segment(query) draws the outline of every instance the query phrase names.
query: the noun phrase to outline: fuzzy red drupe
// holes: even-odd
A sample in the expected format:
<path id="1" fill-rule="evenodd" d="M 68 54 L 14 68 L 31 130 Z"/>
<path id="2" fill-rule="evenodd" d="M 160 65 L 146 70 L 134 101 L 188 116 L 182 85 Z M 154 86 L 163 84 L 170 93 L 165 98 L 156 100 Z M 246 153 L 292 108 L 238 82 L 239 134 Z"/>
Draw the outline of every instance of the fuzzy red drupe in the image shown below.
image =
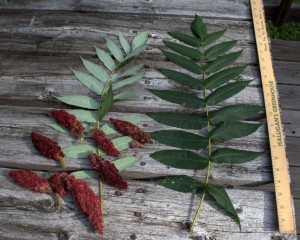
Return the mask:
<path id="1" fill-rule="evenodd" d="M 59 160 L 63 169 L 67 167 L 65 162 L 64 157 L 65 156 L 61 149 L 61 147 L 56 142 L 49 138 L 35 132 L 32 132 L 31 135 L 32 142 L 34 146 L 40 153 L 40 154 L 44 156 L 55 160 Z"/>
<path id="2" fill-rule="evenodd" d="M 90 153 L 89 155 L 89 159 L 92 165 L 93 169 L 97 171 L 100 178 L 102 180 L 108 184 L 114 187 L 121 189 L 127 189 L 128 187 L 128 183 L 124 180 L 123 180 L 121 175 L 120 175 L 118 170 L 113 163 L 103 158 L 98 156 L 94 153 Z"/>
<path id="3" fill-rule="evenodd" d="M 120 153 L 115 147 L 111 140 L 105 136 L 105 134 L 102 130 L 96 129 L 94 129 L 91 131 L 92 135 L 93 139 L 94 139 L 102 150 L 103 150 L 110 156 L 116 157 L 120 156 Z"/>

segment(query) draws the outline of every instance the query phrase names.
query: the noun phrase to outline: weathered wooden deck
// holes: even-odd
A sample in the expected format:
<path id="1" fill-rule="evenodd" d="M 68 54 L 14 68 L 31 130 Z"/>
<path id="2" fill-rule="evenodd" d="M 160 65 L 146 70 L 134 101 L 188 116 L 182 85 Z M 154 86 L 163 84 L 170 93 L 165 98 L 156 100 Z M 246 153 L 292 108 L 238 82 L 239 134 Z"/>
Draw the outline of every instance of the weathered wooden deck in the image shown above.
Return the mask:
<path id="1" fill-rule="evenodd" d="M 174 1 L 139 0 L 121 1 L 102 0 L 98 1 L 81 0 L 51 1 L 42 0 L 12 1 L 0 7 L 0 127 L 1 131 L 0 146 L 1 153 L 0 160 L 0 239 L 99 239 L 90 226 L 69 197 L 64 197 L 62 207 L 56 212 L 49 196 L 42 194 L 35 194 L 19 187 L 6 176 L 11 168 L 35 169 L 45 173 L 62 170 L 52 161 L 48 161 L 36 154 L 29 137 L 33 129 L 56 139 L 63 146 L 72 145 L 75 140 L 58 133 L 46 126 L 52 120 L 46 115 L 50 108 L 67 108 L 51 96 L 83 93 L 92 96 L 72 75 L 70 68 L 81 68 L 79 55 L 95 61 L 92 45 L 96 44 L 104 48 L 104 36 L 113 37 L 119 32 L 130 38 L 137 32 L 147 29 L 150 33 L 149 45 L 146 51 L 138 60 L 147 66 L 145 79 L 139 84 L 143 87 L 170 88 L 171 84 L 156 71 L 159 67 L 168 65 L 159 50 L 169 30 L 187 30 L 195 12 L 203 17 L 211 30 L 228 28 L 225 39 L 238 39 L 240 48 L 246 49 L 238 62 L 249 65 L 242 77 L 248 79 L 256 79 L 244 92 L 226 102 L 238 102 L 263 104 L 259 72 L 249 2 L 237 0 L 217 0 L 212 2 L 204 0 Z M 193 176 L 194 172 L 168 168 L 147 156 L 158 146 L 148 146 L 143 151 L 143 164 L 137 164 L 124 171 L 124 176 L 130 179 L 130 188 L 120 196 L 115 194 L 115 189 L 104 186 L 105 233 L 101 239 L 260 239 L 281 239 L 280 236 L 295 240 L 296 236 L 285 236 L 278 233 L 277 217 L 274 194 L 270 186 L 273 182 L 270 157 L 267 153 L 255 161 L 237 166 L 214 166 L 212 173 L 212 182 L 232 186 L 228 191 L 240 216 L 243 229 L 240 233 L 236 224 L 213 203 L 206 200 L 194 233 L 190 235 L 182 227 L 184 222 L 193 216 L 199 200 L 198 196 L 178 193 L 153 184 L 147 180 L 157 176 L 173 174 L 185 174 Z M 300 218 L 299 166 L 299 138 L 298 121 L 300 113 L 299 96 L 300 48 L 298 43 L 283 43 L 279 41 L 272 41 L 272 49 L 281 102 L 295 203 L 296 215 Z M 171 109 L 182 110 L 175 106 L 159 100 L 143 89 L 140 94 L 115 106 L 111 115 L 123 116 L 141 114 L 152 109 Z M 258 132 L 242 140 L 231 141 L 229 145 L 254 150 L 266 150 L 268 145 L 266 127 L 262 126 Z M 69 170 L 90 167 L 86 160 L 77 161 L 69 159 Z M 145 116 L 141 125 L 146 131 L 162 128 Z M 97 193 L 98 184 L 96 180 L 88 180 L 89 183 Z M 197 171 L 197 178 L 203 179 L 206 171 Z M 137 192 L 137 188 L 143 188 L 145 192 Z"/>

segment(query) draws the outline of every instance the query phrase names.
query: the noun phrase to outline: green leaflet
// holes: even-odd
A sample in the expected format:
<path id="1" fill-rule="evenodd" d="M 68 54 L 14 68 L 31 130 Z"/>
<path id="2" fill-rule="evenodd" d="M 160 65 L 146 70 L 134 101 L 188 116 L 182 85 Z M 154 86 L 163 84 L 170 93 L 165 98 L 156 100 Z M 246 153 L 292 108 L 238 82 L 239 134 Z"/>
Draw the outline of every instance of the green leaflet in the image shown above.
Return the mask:
<path id="1" fill-rule="evenodd" d="M 196 38 L 196 37 L 179 32 L 169 32 L 169 35 L 178 40 L 191 46 L 200 46 L 201 42 L 200 39 Z"/>
<path id="2" fill-rule="evenodd" d="M 113 84 L 113 90 L 116 90 L 128 85 L 132 84 L 138 81 L 144 77 L 144 73 L 141 73 L 125 79 L 121 81 L 119 81 Z"/>
<path id="3" fill-rule="evenodd" d="M 76 171 L 72 172 L 72 175 L 74 175 L 76 179 L 85 179 L 94 178 L 98 178 L 98 173 L 94 170 L 79 170 L 81 171 Z"/>
<path id="4" fill-rule="evenodd" d="M 102 62 L 107 69 L 111 71 L 113 71 L 116 67 L 116 66 L 113 60 L 110 55 L 103 50 L 95 46 L 94 47 L 96 51 L 96 53 L 98 57 Z"/>
<path id="5" fill-rule="evenodd" d="M 194 61 L 190 59 L 177 54 L 171 53 L 173 52 L 163 51 L 162 49 L 162 53 L 166 56 L 166 58 L 177 65 L 190 71 L 197 74 L 202 74 L 203 72 L 203 70 L 201 66 L 197 65 Z"/>
<path id="6" fill-rule="evenodd" d="M 232 41 L 223 42 L 219 44 L 213 46 L 207 50 L 206 49 L 204 56 L 205 54 L 205 59 L 210 60 L 211 60 L 223 54 L 235 46 L 237 42 L 236 40 Z"/>
<path id="7" fill-rule="evenodd" d="M 218 205 L 224 209 L 230 214 L 233 219 L 238 225 L 240 230 L 241 230 L 240 220 L 236 211 L 224 187 L 210 184 L 207 184 L 205 188 L 209 195 L 216 201 Z"/>
<path id="8" fill-rule="evenodd" d="M 204 100 L 197 97 L 188 93 L 181 92 L 177 91 L 166 90 L 162 90 L 146 89 L 149 91 L 153 94 L 162 99 L 166 101 L 167 101 L 185 106 L 186 107 L 197 109 L 201 108 L 205 106 Z"/>
<path id="9" fill-rule="evenodd" d="M 263 153 L 261 152 L 257 152 L 241 150 L 226 148 L 221 148 L 216 150 L 211 154 L 210 159 L 212 162 L 217 163 L 218 163 L 239 164 L 247 162 L 255 159 L 261 155 Z"/>
<path id="10" fill-rule="evenodd" d="M 184 113 L 168 112 L 153 112 L 151 113 L 146 113 L 146 115 L 150 117 L 156 121 L 162 124 L 179 128 L 188 129 L 201 129 L 207 126 L 207 119 L 203 119 L 201 118 L 197 115 L 193 115 Z"/>
<path id="11" fill-rule="evenodd" d="M 132 96 L 138 92 L 139 92 L 139 88 L 132 88 L 126 91 L 120 92 L 122 93 L 116 94 L 113 98 L 113 100 L 120 100 L 128 98 Z"/>
<path id="12" fill-rule="evenodd" d="M 209 105 L 211 105 L 216 104 L 225 100 L 240 92 L 241 91 L 246 88 L 246 86 L 252 81 L 243 81 L 239 82 L 229 83 L 217 89 L 209 95 L 208 96 L 206 99 L 206 103 Z"/>
<path id="13" fill-rule="evenodd" d="M 191 151 L 185 150 L 161 150 L 163 151 L 158 151 L 154 153 L 150 154 L 150 157 L 164 164 L 175 168 L 186 169 L 195 169 L 193 170 L 205 169 L 208 165 L 208 160 L 205 158 Z"/>
<path id="14" fill-rule="evenodd" d="M 126 157 L 122 158 L 116 160 L 112 162 L 120 172 L 131 166 L 136 162 L 140 159 L 139 158 L 131 156 Z"/>
<path id="15" fill-rule="evenodd" d="M 121 50 L 120 49 L 111 39 L 107 38 L 106 37 L 106 42 L 107 46 L 114 57 L 119 62 L 123 61 L 124 57 Z"/>
<path id="16" fill-rule="evenodd" d="M 68 95 L 70 96 L 54 97 L 57 99 L 65 103 L 70 105 L 79 107 L 89 109 L 94 109 L 94 110 L 98 109 L 98 102 L 92 98 L 87 96 L 79 95 Z"/>
<path id="17" fill-rule="evenodd" d="M 95 111 L 79 110 L 68 110 L 69 113 L 75 115 L 76 119 L 81 122 L 96 123 L 97 121 L 97 112 Z"/>
<path id="18" fill-rule="evenodd" d="M 191 133 L 183 131 L 177 130 L 160 130 L 162 131 L 158 131 L 152 132 L 150 134 L 151 138 L 159 142 L 166 145 L 180 148 L 185 149 L 197 150 L 202 149 L 207 147 L 208 143 L 208 138 Z"/>
<path id="19" fill-rule="evenodd" d="M 235 78 L 241 74 L 244 70 L 247 67 L 245 66 L 236 66 L 238 67 L 233 67 L 225 69 L 214 74 L 209 77 L 205 80 L 206 88 L 209 89 L 213 89 L 218 87 L 226 83 L 230 80 Z"/>
<path id="20" fill-rule="evenodd" d="M 123 77 L 125 77 L 130 76 L 143 68 L 143 64 L 139 64 L 139 65 L 134 66 L 130 68 L 120 72 L 112 76 L 111 81 L 113 82 Z"/>
<path id="21" fill-rule="evenodd" d="M 134 37 L 132 41 L 132 48 L 133 50 L 145 45 L 148 39 L 149 32 L 147 31 L 143 31 L 145 32 L 141 32 Z"/>
<path id="22" fill-rule="evenodd" d="M 105 115 L 111 108 L 113 104 L 113 95 L 112 86 L 110 85 L 108 90 L 105 96 L 104 95 L 104 100 L 100 103 L 100 107 L 99 108 L 97 120 L 99 121 L 103 120 L 102 119 Z"/>
<path id="23" fill-rule="evenodd" d="M 109 76 L 102 67 L 87 60 L 81 57 L 82 62 L 86 69 L 88 71 L 95 77 L 101 81 L 105 83 L 108 80 Z"/>
<path id="24" fill-rule="evenodd" d="M 240 56 L 242 52 L 242 50 L 240 51 L 231 53 L 223 55 L 208 63 L 204 69 L 205 73 L 212 73 L 222 69 L 222 68 L 226 67 L 236 61 Z"/>
<path id="25" fill-rule="evenodd" d="M 256 131 L 261 125 L 262 124 L 257 124 L 242 122 L 232 121 L 228 121 L 230 122 L 226 122 L 222 123 L 215 128 L 210 132 L 210 138 L 214 141 L 222 142 L 223 141 L 229 140 L 234 138 L 238 138 L 247 136 Z"/>
<path id="26" fill-rule="evenodd" d="M 229 121 L 233 119 L 236 121 L 239 120 L 244 120 L 255 117 L 262 111 L 265 109 L 261 106 L 257 105 L 239 104 L 236 104 L 238 105 L 235 105 L 224 107 L 218 110 L 210 112 L 209 115 L 209 119 L 212 124 L 217 124 L 225 121 Z"/>
<path id="27" fill-rule="evenodd" d="M 119 41 L 122 47 L 126 54 L 129 54 L 131 50 L 131 48 L 128 42 L 123 36 L 122 34 L 119 34 Z"/>
<path id="28" fill-rule="evenodd" d="M 114 145 L 117 150 L 122 151 L 129 148 L 130 147 L 130 143 L 131 143 L 133 139 L 131 137 L 125 136 L 123 137 L 121 137 L 113 139 L 112 141 Z"/>
<path id="29" fill-rule="evenodd" d="M 97 152 L 97 148 L 94 146 L 86 144 L 77 144 L 79 145 L 74 145 L 67 147 L 66 147 L 62 149 L 65 156 L 69 158 L 80 159 L 84 159 L 88 157 L 89 153 L 93 152 L 95 153 Z"/>
<path id="30" fill-rule="evenodd" d="M 206 28 L 206 24 L 204 24 L 202 18 L 200 17 L 196 14 L 195 13 L 195 17 L 191 25 L 191 29 L 193 33 L 196 37 L 199 37 L 202 41 L 202 43 L 206 35 L 207 30 Z"/>
<path id="31" fill-rule="evenodd" d="M 69 130 L 64 127 L 63 128 L 60 124 L 56 123 L 52 123 L 54 124 L 48 124 L 46 125 L 52 128 L 57 131 L 66 135 L 72 136 L 72 134 Z"/>
<path id="32" fill-rule="evenodd" d="M 197 181 L 192 178 L 185 175 L 181 175 L 177 176 L 169 176 L 160 178 L 155 181 L 158 184 L 164 187 L 177 191 L 185 193 L 202 193 L 205 187 L 205 185 Z"/>
<path id="33" fill-rule="evenodd" d="M 104 88 L 104 86 L 99 80 L 88 74 L 78 71 L 72 70 L 77 79 L 88 88 L 94 92 L 95 93 L 99 95 L 101 95 L 102 92 Z"/>
<path id="34" fill-rule="evenodd" d="M 189 47 L 173 42 L 165 40 L 164 41 L 165 45 L 172 50 L 182 55 L 190 58 L 195 60 L 199 60 L 203 58 L 202 57 L 203 53 L 202 53 L 197 49 Z"/>
<path id="35" fill-rule="evenodd" d="M 190 88 L 199 90 L 203 88 L 203 81 L 195 79 L 195 78 L 187 74 L 172 70 L 168 69 L 160 69 L 160 71 L 163 75 L 172 80 L 180 84 L 181 84 Z"/>
<path id="36" fill-rule="evenodd" d="M 210 44 L 218 39 L 223 36 L 226 31 L 226 29 L 223 30 L 214 32 L 206 35 L 203 41 L 203 44 L 201 45 L 206 46 Z"/>

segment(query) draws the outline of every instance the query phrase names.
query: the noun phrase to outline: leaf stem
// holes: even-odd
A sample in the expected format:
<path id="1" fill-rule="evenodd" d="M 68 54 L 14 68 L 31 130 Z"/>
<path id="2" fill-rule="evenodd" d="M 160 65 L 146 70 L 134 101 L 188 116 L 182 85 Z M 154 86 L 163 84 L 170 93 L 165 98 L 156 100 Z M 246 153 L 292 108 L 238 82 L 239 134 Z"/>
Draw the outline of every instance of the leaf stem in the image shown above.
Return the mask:
<path id="1" fill-rule="evenodd" d="M 199 214 L 200 214 L 201 208 L 201 207 L 204 200 L 205 196 L 205 193 L 206 195 L 205 190 L 202 195 L 201 199 L 198 206 L 196 214 L 194 218 L 191 226 L 189 230 L 189 233 L 192 233 L 194 227 Z"/>

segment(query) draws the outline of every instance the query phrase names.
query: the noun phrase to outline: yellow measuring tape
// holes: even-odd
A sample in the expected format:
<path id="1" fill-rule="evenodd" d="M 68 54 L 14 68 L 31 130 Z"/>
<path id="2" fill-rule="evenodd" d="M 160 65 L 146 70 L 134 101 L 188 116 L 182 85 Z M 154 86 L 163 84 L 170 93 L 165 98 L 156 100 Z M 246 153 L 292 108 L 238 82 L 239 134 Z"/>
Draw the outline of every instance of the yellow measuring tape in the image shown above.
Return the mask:
<path id="1" fill-rule="evenodd" d="M 279 228 L 280 233 L 284 233 L 295 234 L 296 230 L 295 225 L 295 221 L 293 211 L 293 205 L 290 187 L 290 181 L 288 167 L 288 162 L 286 157 L 286 153 L 279 106 L 278 97 L 275 78 L 272 63 L 270 50 L 266 28 L 262 0 L 250 0 L 254 26 L 258 54 L 263 90 L 264 99 L 266 111 L 270 147 L 273 169 L 276 199 L 278 216 Z"/>

